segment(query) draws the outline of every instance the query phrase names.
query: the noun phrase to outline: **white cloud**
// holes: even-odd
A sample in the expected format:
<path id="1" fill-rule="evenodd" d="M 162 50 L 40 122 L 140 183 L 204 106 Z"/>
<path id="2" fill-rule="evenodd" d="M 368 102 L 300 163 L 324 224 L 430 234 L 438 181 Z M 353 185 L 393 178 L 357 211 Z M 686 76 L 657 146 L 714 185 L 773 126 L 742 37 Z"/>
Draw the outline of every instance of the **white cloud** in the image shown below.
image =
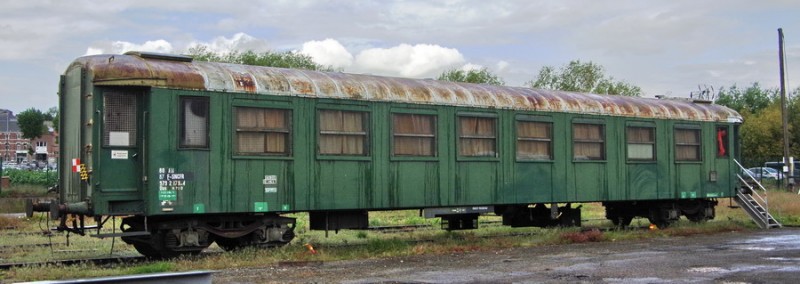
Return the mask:
<path id="1" fill-rule="evenodd" d="M 300 53 L 310 56 L 316 63 L 327 66 L 331 66 L 335 68 L 347 68 L 353 64 L 354 57 L 343 45 L 336 40 L 328 38 L 322 41 L 310 41 L 303 44 Z"/>
<path id="2" fill-rule="evenodd" d="M 510 65 L 510 63 L 506 61 L 502 60 L 496 63 L 496 68 L 498 72 L 501 72 L 506 70 Z"/>
<path id="3" fill-rule="evenodd" d="M 363 50 L 356 56 L 354 68 L 363 72 L 387 75 L 419 78 L 436 76 L 444 70 L 454 65 L 461 64 L 465 61 L 463 56 L 457 49 L 442 47 L 438 45 L 424 44 L 418 44 L 413 46 L 408 44 L 403 44 L 389 48 L 374 48 Z"/>
<path id="4" fill-rule="evenodd" d="M 160 38 L 159 40 L 147 41 L 142 44 L 139 44 L 122 41 L 117 41 L 99 45 L 106 45 L 104 46 L 96 46 L 87 48 L 86 55 L 103 54 L 103 53 L 118 54 L 124 53 L 130 51 L 141 51 L 165 53 L 173 53 L 173 48 L 172 44 Z"/>
<path id="5" fill-rule="evenodd" d="M 245 33 L 239 32 L 228 38 L 223 36 L 214 38 L 212 41 L 208 42 L 192 41 L 186 48 L 186 49 L 200 45 L 208 47 L 210 51 L 217 53 L 225 53 L 236 50 L 239 51 L 251 50 L 255 52 L 269 51 L 269 45 L 266 40 L 256 38 Z"/>
<path id="6" fill-rule="evenodd" d="M 217 53 L 226 53 L 232 51 L 242 51 L 251 50 L 256 52 L 260 52 L 269 50 L 266 40 L 256 38 L 244 33 L 236 33 L 230 38 L 222 36 L 215 38 L 208 42 L 204 42 L 193 40 L 185 46 L 180 47 L 176 47 L 169 41 L 162 39 L 147 41 L 141 44 L 124 41 L 103 42 L 97 43 L 87 48 L 85 55 L 89 55 L 107 53 L 115 54 L 130 51 L 144 51 L 164 53 L 184 53 L 190 48 L 195 47 L 200 45 L 208 47 L 209 51 Z"/>
<path id="7" fill-rule="evenodd" d="M 476 64 L 470 63 L 466 63 L 468 64 L 464 64 L 460 69 L 464 71 L 479 70 L 483 68 L 484 68 L 484 66 Z"/>

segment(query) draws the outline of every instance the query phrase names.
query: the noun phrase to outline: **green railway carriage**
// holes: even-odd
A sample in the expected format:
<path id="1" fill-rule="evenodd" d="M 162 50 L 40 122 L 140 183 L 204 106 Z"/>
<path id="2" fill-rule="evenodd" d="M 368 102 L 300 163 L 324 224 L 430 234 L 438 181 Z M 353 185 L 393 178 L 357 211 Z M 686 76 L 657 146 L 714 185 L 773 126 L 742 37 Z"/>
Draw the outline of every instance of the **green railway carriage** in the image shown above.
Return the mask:
<path id="1" fill-rule="evenodd" d="M 735 157 L 739 154 L 737 134 L 742 118 L 733 110 L 706 102 L 674 99 L 649 99 L 494 86 L 192 61 L 189 57 L 136 52 L 123 55 L 98 55 L 79 58 L 64 72 L 60 89 L 61 130 L 59 201 L 32 205 L 34 211 L 48 210 L 62 219 L 61 229 L 84 233 L 83 225 L 67 225 L 65 215 L 92 216 L 103 222 L 103 216 L 125 216 L 120 236 L 144 254 L 165 256 L 199 251 L 215 241 L 225 249 L 248 245 L 279 245 L 292 240 L 294 220 L 280 214 L 309 211 L 312 229 L 366 228 L 368 210 L 423 209 L 426 216 L 443 218 L 449 229 L 474 228 L 478 214 L 490 212 L 503 215 L 504 224 L 515 226 L 540 226 L 580 223 L 580 211 L 570 203 L 603 202 L 613 223 L 625 225 L 635 216 L 644 216 L 663 226 L 683 215 L 695 221 L 713 218 L 716 199 L 735 195 Z"/>

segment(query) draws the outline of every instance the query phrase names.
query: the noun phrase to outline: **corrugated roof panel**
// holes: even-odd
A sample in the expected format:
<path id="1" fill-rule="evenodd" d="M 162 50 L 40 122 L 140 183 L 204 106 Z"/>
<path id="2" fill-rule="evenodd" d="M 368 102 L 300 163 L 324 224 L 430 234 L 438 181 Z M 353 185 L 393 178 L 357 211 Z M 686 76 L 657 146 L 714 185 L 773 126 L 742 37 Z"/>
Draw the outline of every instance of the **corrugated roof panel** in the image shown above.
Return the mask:
<path id="1" fill-rule="evenodd" d="M 97 55 L 78 58 L 74 64 L 81 64 L 88 68 L 95 84 L 112 85 L 116 84 L 149 86 L 154 85 L 162 87 L 273 95 L 397 102 L 406 103 L 433 104 L 537 111 L 577 113 L 633 117 L 735 122 L 743 120 L 741 116 L 733 110 L 719 105 L 696 103 L 687 100 L 655 99 L 591 94 L 513 87 L 448 82 L 428 79 L 424 80 L 340 73 L 204 62 L 186 62 L 153 58 L 143 58 L 132 55 Z"/>

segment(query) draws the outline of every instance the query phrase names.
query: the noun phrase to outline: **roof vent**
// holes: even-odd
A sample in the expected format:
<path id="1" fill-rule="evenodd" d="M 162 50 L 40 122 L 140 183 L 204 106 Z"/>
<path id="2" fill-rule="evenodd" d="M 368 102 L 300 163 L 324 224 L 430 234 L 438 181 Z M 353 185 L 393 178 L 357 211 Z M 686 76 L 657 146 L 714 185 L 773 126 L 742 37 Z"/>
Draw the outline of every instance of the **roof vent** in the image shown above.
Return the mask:
<path id="1" fill-rule="evenodd" d="M 192 62 L 193 58 L 191 56 L 172 54 L 160 53 L 150 52 L 130 51 L 125 53 L 125 55 L 131 55 L 146 59 L 154 59 L 174 61 L 185 62 Z"/>

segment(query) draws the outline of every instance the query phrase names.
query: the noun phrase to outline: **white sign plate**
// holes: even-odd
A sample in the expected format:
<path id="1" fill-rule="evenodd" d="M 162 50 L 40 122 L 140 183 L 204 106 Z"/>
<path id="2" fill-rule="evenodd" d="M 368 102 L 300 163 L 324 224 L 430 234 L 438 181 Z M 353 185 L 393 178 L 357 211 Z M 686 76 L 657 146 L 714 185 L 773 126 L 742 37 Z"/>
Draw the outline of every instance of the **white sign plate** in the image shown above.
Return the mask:
<path id="1" fill-rule="evenodd" d="M 126 150 L 112 150 L 111 153 L 111 159 L 128 159 L 128 151 Z"/>

